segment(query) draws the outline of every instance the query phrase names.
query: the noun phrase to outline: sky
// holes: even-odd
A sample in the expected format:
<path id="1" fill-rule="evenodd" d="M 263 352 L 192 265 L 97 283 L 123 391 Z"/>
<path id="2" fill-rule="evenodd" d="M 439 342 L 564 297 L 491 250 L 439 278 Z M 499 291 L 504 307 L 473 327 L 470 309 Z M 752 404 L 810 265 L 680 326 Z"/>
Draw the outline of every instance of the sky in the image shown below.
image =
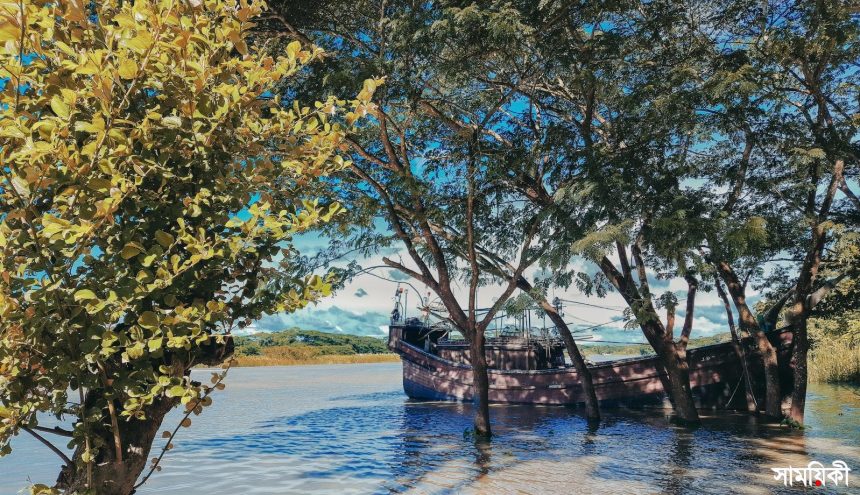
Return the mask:
<path id="1" fill-rule="evenodd" d="M 385 280 L 366 274 L 357 277 L 334 295 L 306 308 L 290 314 L 275 314 L 265 316 L 246 331 L 268 332 L 297 327 L 336 333 L 383 337 L 387 336 L 389 316 L 394 306 L 394 298 L 397 282 Z M 578 340 L 589 342 L 615 342 L 646 343 L 640 329 L 624 330 L 622 312 L 627 305 L 617 292 L 610 292 L 604 299 L 596 296 L 587 297 L 573 287 L 563 291 L 558 289 L 550 293 L 550 299 L 555 297 L 584 304 L 567 304 L 564 309 L 564 316 Z M 692 337 L 710 336 L 728 331 L 727 318 L 723 304 L 715 292 L 698 291 Z M 679 301 L 675 332 L 679 333 L 684 317 L 684 301 L 688 287 L 683 279 L 659 280 L 651 272 L 649 282 L 654 293 L 659 295 L 668 290 L 674 291 Z M 392 269 L 382 268 L 372 272 L 378 275 L 393 280 L 409 281 L 413 287 L 403 285 L 407 292 L 407 316 L 419 316 L 419 300 L 415 289 L 420 290 L 422 296 L 427 296 L 427 288 Z M 296 239 L 296 246 L 305 253 L 318 249 L 325 244 L 325 239 L 309 235 Z M 479 307 L 488 307 L 496 300 L 503 287 L 481 287 L 478 296 Z M 574 259 L 573 264 L 578 271 L 593 273 L 598 269 L 596 265 L 583 259 Z M 356 259 L 364 267 L 382 265 L 382 255 Z M 396 260 L 400 257 L 406 266 L 412 266 L 405 252 L 386 256 Z M 754 305 L 759 294 L 749 287 L 748 297 Z M 457 296 L 465 300 L 468 288 L 460 285 Z M 537 269 L 532 269 L 526 276 L 534 275 Z M 534 320 L 533 326 L 542 326 Z"/>

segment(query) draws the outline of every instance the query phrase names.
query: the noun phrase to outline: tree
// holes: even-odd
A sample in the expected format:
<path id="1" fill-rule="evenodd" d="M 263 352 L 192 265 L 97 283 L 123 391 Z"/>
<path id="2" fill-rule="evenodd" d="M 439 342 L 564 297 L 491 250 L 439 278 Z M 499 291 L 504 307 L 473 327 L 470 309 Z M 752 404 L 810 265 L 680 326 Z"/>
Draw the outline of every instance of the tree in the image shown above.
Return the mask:
<path id="1" fill-rule="evenodd" d="M 794 329 L 792 364 L 794 372 L 789 419 L 803 424 L 807 383 L 808 321 L 815 306 L 832 288 L 832 280 L 822 280 L 819 274 L 827 246 L 832 245 L 835 233 L 833 218 L 838 206 L 836 194 L 841 187 L 848 200 L 851 196 L 845 177 L 846 168 L 860 168 L 860 155 L 854 142 L 858 134 L 857 116 L 860 112 L 857 96 L 860 88 L 852 74 L 860 61 L 860 22 L 855 11 L 843 2 L 831 1 L 812 4 L 799 3 L 788 13 L 793 22 L 786 27 L 776 22 L 771 30 L 772 40 L 764 41 L 764 50 L 771 58 L 766 67 L 776 71 L 775 85 L 785 82 L 789 88 L 778 87 L 781 103 L 792 106 L 793 119 L 800 132 L 789 136 L 802 138 L 799 142 L 787 142 L 788 163 L 797 167 L 790 183 L 797 184 L 804 195 L 802 203 L 803 219 L 808 229 L 808 237 L 800 249 L 804 259 L 799 266 L 792 302 L 787 316 Z"/>
<path id="2" fill-rule="evenodd" d="M 792 395 L 790 417 L 801 421 L 806 381 L 806 324 L 811 308 L 847 274 L 823 280 L 818 273 L 833 241 L 857 224 L 837 225 L 857 203 L 849 177 L 856 175 L 856 71 L 858 55 L 856 10 L 838 2 L 771 4 L 758 2 L 640 4 L 632 1 L 586 8 L 552 4 L 502 2 L 482 6 L 508 23 L 524 23 L 515 48 L 498 50 L 502 58 L 493 67 L 491 83 L 520 93 L 536 116 L 520 120 L 554 128 L 554 138 L 567 145 L 557 166 L 537 173 L 512 174 L 514 187 L 544 209 L 554 208 L 558 217 L 575 230 L 592 230 L 576 244 L 599 263 L 602 276 L 626 297 L 631 311 L 668 372 L 676 409 L 683 419 L 695 419 L 686 371 L 686 342 L 693 321 L 683 327 L 680 340 L 673 343 L 674 295 L 657 300 L 650 290 L 646 267 L 686 278 L 688 286 L 687 316 L 691 318 L 698 275 L 717 269 L 738 309 L 741 329 L 752 334 L 765 365 L 766 413 L 777 418 L 785 395 Z M 797 259 L 791 282 L 772 295 L 768 309 L 757 316 L 747 303 L 746 283 L 768 281 L 767 265 L 787 256 Z M 785 394 L 781 391 L 777 353 L 764 331 L 774 327 L 784 307 L 795 331 L 792 355 L 793 383 Z M 669 309 L 665 325 L 657 315 L 658 301 Z M 474 16 L 476 6 L 462 7 L 460 17 Z M 726 192 L 712 190 L 714 183 L 727 186 Z"/>
<path id="3" fill-rule="evenodd" d="M 833 248 L 841 236 L 857 231 L 857 222 L 850 219 L 857 202 L 848 178 L 857 173 L 858 157 L 856 146 L 857 84 L 854 76 L 860 55 L 857 10 L 840 1 L 779 3 L 738 2 L 716 16 L 718 29 L 707 36 L 718 40 L 714 47 L 717 72 L 710 90 L 711 106 L 707 109 L 721 121 L 718 131 L 735 144 L 734 160 L 717 160 L 717 174 L 732 178 L 726 204 L 719 206 L 721 222 L 728 221 L 728 231 L 742 234 L 721 240 L 759 239 L 747 245 L 710 242 L 711 256 L 728 288 L 740 316 L 741 328 L 752 330 L 765 361 L 768 416 L 785 416 L 802 424 L 807 382 L 808 321 L 816 305 L 847 275 L 849 270 L 830 271 L 831 278 L 822 277 L 822 269 L 835 255 Z M 793 374 L 789 390 L 780 390 L 775 352 L 761 331 L 774 327 L 783 311 L 793 331 L 791 366 Z M 746 279 L 754 276 L 776 290 L 768 292 L 769 308 L 757 317 L 745 300 Z M 785 264 L 770 276 L 740 269 L 739 264 L 756 256 L 763 261 L 780 257 Z M 762 208 L 775 213 L 765 216 L 752 209 Z"/>
<path id="4" fill-rule="evenodd" d="M 470 138 L 480 143 L 488 173 L 530 202 L 543 222 L 553 223 L 553 242 L 547 244 L 538 263 L 558 268 L 578 254 L 592 259 L 601 271 L 594 279 L 577 278 L 585 289 L 613 287 L 626 298 L 631 322 L 641 327 L 669 377 L 665 385 L 682 420 L 697 420 L 685 359 L 699 283 L 718 273 L 737 311 L 740 333 L 752 336 L 764 367 L 765 414 L 779 418 L 790 395 L 794 419 L 801 418 L 805 393 L 805 323 L 818 301 L 848 276 L 846 270 L 825 272 L 839 237 L 856 232 L 857 219 L 857 9 L 840 2 L 618 2 L 583 6 L 560 2 L 511 1 L 414 3 L 363 1 L 356 7 L 334 0 L 301 3 L 294 16 L 279 19 L 290 36 L 306 37 L 296 25 L 331 41 L 349 55 L 330 61 L 320 85 L 332 89 L 358 76 L 386 74 L 392 86 L 385 101 L 406 102 L 403 121 L 389 120 L 395 136 L 389 143 L 420 143 L 441 156 L 455 134 L 461 155 Z M 768 334 L 785 314 L 794 328 L 793 383 L 780 383 L 778 356 Z M 687 281 L 685 321 L 675 337 L 676 294 L 653 294 L 648 278 L 654 273 Z M 757 313 L 749 299 L 749 286 L 771 286 L 766 308 Z M 381 140 L 380 154 L 401 153 Z"/>
<path id="5" fill-rule="evenodd" d="M 500 176 L 505 169 L 494 136 L 501 108 L 510 102 L 451 72 L 445 72 L 445 60 L 460 56 L 461 45 L 429 28 L 446 15 L 444 10 L 431 5 L 416 7 L 410 2 L 392 3 L 381 9 L 377 2 L 328 2 L 303 4 L 296 10 L 287 9 L 272 22 L 270 29 L 329 48 L 332 56 L 323 62 L 322 77 L 309 76 L 308 85 L 330 93 L 345 90 L 340 86 L 354 74 L 384 77 L 386 82 L 376 90 L 375 107 L 365 109 L 373 123 L 347 137 L 355 163 L 337 189 L 337 199 L 356 215 L 347 229 L 332 236 L 350 239 L 342 247 L 369 253 L 397 243 L 405 249 L 408 262 L 384 258 L 383 263 L 425 284 L 440 299 L 449 321 L 469 340 L 477 410 L 474 429 L 480 437 L 490 434 L 484 331 L 517 286 L 523 272 L 540 258 L 543 219 L 519 199 L 514 203 Z M 477 307 L 478 287 L 493 283 L 502 285 L 501 295 L 486 312 Z M 461 282 L 468 287 L 466 298 L 457 298 L 456 285 Z M 389 231 L 379 232 L 377 220 L 383 220 Z"/>
<path id="6" fill-rule="evenodd" d="M 670 4 L 615 3 L 611 7 L 527 2 L 493 2 L 450 8 L 450 17 L 472 30 L 472 38 L 497 44 L 487 57 L 468 56 L 468 65 L 485 64 L 479 68 L 460 67 L 464 71 L 478 71 L 487 87 L 513 93 L 505 141 L 517 144 L 525 140 L 539 143 L 543 158 L 538 167 L 523 159 L 509 174 L 509 185 L 556 223 L 563 235 L 555 237 L 547 257 L 554 264 L 567 263 L 573 254 L 587 255 L 602 270 L 598 281 L 579 279 L 587 286 L 613 286 L 624 296 L 635 319 L 654 348 L 669 377 L 666 386 L 680 418 L 694 423 L 697 419 L 689 384 L 685 348 L 692 325 L 696 281 L 688 253 L 671 244 L 660 242 L 662 232 L 687 219 L 680 213 L 691 201 L 678 186 L 689 173 L 682 158 L 691 141 L 684 137 L 694 122 L 694 94 L 690 90 L 699 45 L 686 42 L 684 13 Z M 646 274 L 646 263 L 663 265 L 689 282 L 687 319 L 677 343 L 672 332 L 675 303 L 666 295 L 667 322 L 664 326 L 657 313 L 657 295 L 651 293 Z M 616 253 L 620 259 L 620 269 L 610 258 Z"/>
<path id="7" fill-rule="evenodd" d="M 81 493 L 131 494 L 165 414 L 181 403 L 189 414 L 202 412 L 224 375 L 216 376 L 214 385 L 190 380 L 189 369 L 197 364 L 218 365 L 232 353 L 231 331 L 270 311 L 290 311 L 328 293 L 328 283 L 318 277 L 289 280 L 275 277 L 277 259 L 288 265 L 292 252 L 290 237 L 328 220 L 340 209 L 337 204 L 321 204 L 303 193 L 305 185 L 347 165 L 337 154 L 343 133 L 322 114 L 271 92 L 321 53 L 293 42 L 275 58 L 245 38 L 264 6 L 242 2 L 107 1 L 102 3 L 27 1 L 0 6 L 0 39 L 6 47 L 0 56 L 0 76 L 5 79 L 0 127 L 0 450 L 8 454 L 13 436 L 26 431 L 50 446 L 65 461 L 56 488 Z M 71 429 L 41 427 L 40 420 L 45 414 L 72 421 Z M 57 434 L 75 450 L 71 459 L 44 437 Z"/>
<path id="8" fill-rule="evenodd" d="M 516 86 L 496 83 L 500 73 L 514 72 L 523 84 L 536 65 L 528 40 L 535 33 L 528 16 L 508 3 L 483 7 L 473 4 L 461 8 L 460 2 L 445 2 L 429 28 L 417 32 L 412 39 L 428 40 L 433 54 L 433 78 L 425 76 L 420 86 L 429 89 L 420 103 L 425 111 L 459 134 L 473 130 L 479 131 L 489 154 L 487 166 L 499 188 L 507 191 L 500 197 L 522 209 L 533 210 L 543 223 L 539 237 L 542 249 L 536 262 L 542 269 L 563 270 L 570 260 L 569 243 L 576 232 L 568 222 L 560 228 L 551 211 L 543 210 L 527 199 L 529 193 L 541 188 L 522 187 L 522 177 L 548 176 L 565 156 L 559 145 L 555 125 L 543 120 L 539 109 L 530 106 Z M 553 283 L 549 280 L 537 279 L 531 281 L 523 274 L 516 285 L 547 314 L 559 332 L 582 384 L 587 417 L 592 420 L 600 419 L 598 403 L 590 372 L 569 328 L 553 305 L 547 300 L 546 289 Z M 513 269 L 494 262 L 493 249 L 482 248 L 485 270 L 498 274 L 512 273 Z M 484 222 L 484 229 L 494 233 L 496 239 L 517 238 L 506 222 L 494 224 Z M 480 127 L 473 126 L 472 122 L 482 122 Z"/>

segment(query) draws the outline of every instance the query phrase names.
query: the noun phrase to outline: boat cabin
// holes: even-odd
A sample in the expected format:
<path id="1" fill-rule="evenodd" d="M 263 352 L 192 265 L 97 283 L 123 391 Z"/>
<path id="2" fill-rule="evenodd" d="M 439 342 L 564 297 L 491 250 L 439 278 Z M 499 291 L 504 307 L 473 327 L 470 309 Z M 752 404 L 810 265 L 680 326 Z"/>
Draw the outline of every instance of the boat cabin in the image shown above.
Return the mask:
<path id="1" fill-rule="evenodd" d="M 485 351 L 489 368 L 501 370 L 520 370 L 531 371 L 562 368 L 566 367 L 564 345 L 560 338 L 547 332 L 529 331 L 509 327 L 487 332 Z M 399 340 L 451 362 L 471 366 L 471 360 L 469 344 L 459 332 L 444 325 L 428 325 L 416 318 L 410 318 L 403 321 L 392 321 L 389 329 L 389 347 L 394 349 Z"/>

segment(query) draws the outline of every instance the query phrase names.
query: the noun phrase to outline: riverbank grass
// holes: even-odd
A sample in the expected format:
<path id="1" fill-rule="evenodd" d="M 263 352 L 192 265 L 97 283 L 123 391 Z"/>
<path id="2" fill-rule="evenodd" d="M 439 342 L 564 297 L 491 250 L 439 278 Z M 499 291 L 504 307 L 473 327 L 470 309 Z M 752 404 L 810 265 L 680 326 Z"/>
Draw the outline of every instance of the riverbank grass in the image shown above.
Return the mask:
<path id="1" fill-rule="evenodd" d="M 259 366 L 276 366 L 330 364 L 349 364 L 391 362 L 397 361 L 399 357 L 388 350 L 386 342 L 383 338 L 330 333 L 295 328 L 277 332 L 261 333 L 235 338 L 237 365 L 246 367 Z"/>
<path id="2" fill-rule="evenodd" d="M 851 383 L 860 384 L 860 346 L 851 344 L 846 338 L 822 338 L 815 343 L 810 355 L 808 366 L 809 381 L 815 383 Z"/>
<path id="3" fill-rule="evenodd" d="M 251 356 L 237 356 L 237 363 L 233 366 L 244 367 L 279 366 L 306 365 L 349 364 L 381 363 L 383 362 L 396 362 L 400 360 L 398 354 L 388 353 L 386 354 L 363 354 L 341 355 L 320 355 L 298 359 L 265 355 Z"/>

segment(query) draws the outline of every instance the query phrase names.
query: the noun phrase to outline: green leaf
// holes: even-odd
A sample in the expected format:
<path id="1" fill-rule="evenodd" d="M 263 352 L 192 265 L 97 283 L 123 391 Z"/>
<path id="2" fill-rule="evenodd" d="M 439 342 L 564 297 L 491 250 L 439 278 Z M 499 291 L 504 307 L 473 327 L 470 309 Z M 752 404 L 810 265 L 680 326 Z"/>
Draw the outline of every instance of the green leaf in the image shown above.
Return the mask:
<path id="1" fill-rule="evenodd" d="M 157 315 L 152 311 L 144 311 L 138 319 L 138 324 L 142 327 L 148 329 L 157 329 L 159 325 L 159 321 Z"/>
<path id="2" fill-rule="evenodd" d="M 92 291 L 88 289 L 82 289 L 75 292 L 74 297 L 74 301 L 79 302 L 89 300 L 97 300 L 98 298 L 96 294 Z"/>
<path id="3" fill-rule="evenodd" d="M 184 386 L 178 385 L 169 388 L 166 393 L 168 397 L 179 397 L 184 395 L 186 390 Z"/>
<path id="4" fill-rule="evenodd" d="M 125 245 L 120 253 L 121 257 L 127 260 L 132 258 L 143 252 L 144 252 L 144 248 L 138 244 L 133 242 L 130 242 Z"/>
<path id="5" fill-rule="evenodd" d="M 169 117 L 164 117 L 161 121 L 166 127 L 171 128 L 178 128 L 182 126 L 182 119 L 177 116 L 167 116 Z"/>
<path id="6" fill-rule="evenodd" d="M 13 176 L 11 180 L 14 190 L 19 194 L 25 197 L 29 197 L 30 193 L 30 189 L 27 180 L 17 176 Z"/>
<path id="7" fill-rule="evenodd" d="M 127 41 L 126 44 L 127 47 L 135 52 L 142 53 L 149 49 L 153 42 L 153 38 L 150 34 L 146 32 L 142 32 L 133 38 Z"/>
<path id="8" fill-rule="evenodd" d="M 121 78 L 126 79 L 132 79 L 137 75 L 138 71 L 138 67 L 136 63 L 133 59 L 127 59 L 122 62 L 117 69 L 119 74 Z"/>
<path id="9" fill-rule="evenodd" d="M 63 100 L 58 94 L 52 97 L 50 102 L 50 106 L 53 111 L 57 116 L 61 118 L 66 119 L 70 116 L 70 108 Z"/>
<path id="10" fill-rule="evenodd" d="M 165 249 L 172 245 L 175 239 L 172 235 L 165 232 L 161 230 L 157 230 L 155 234 L 156 241 Z"/>
<path id="11" fill-rule="evenodd" d="M 136 342 L 135 344 L 127 348 L 126 351 L 127 354 L 130 359 L 138 359 L 143 356 L 144 352 L 144 344 L 141 342 Z"/>

